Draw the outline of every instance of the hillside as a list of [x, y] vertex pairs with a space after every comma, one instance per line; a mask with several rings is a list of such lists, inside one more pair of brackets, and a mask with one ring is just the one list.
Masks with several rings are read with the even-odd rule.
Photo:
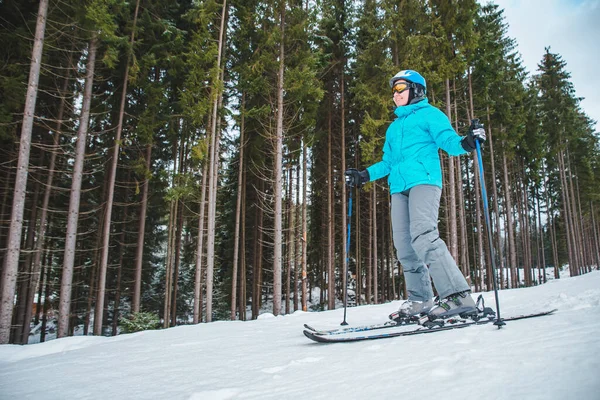
[[[350, 344], [321, 345], [311, 342], [302, 335], [302, 325], [306, 323], [323, 328], [339, 326], [344, 310], [316, 313], [298, 312], [292, 315], [277, 317], [268, 314], [252, 322], [219, 322], [110, 337], [72, 337], [28, 346], [0, 345], [0, 399], [157, 399], [411, 399], [428, 398], [449, 400], [470, 398], [503, 399], [597, 399], [600, 392], [600, 358], [600, 271], [582, 276], [551, 281], [540, 287], [500, 291], [502, 314], [506, 316], [558, 308], [556, 315], [529, 320], [516, 321], [499, 330], [490, 325], [424, 335]], [[353, 325], [381, 322], [400, 302], [381, 305], [356, 307], [348, 310], [347, 320]], [[493, 293], [484, 293], [488, 306], [493, 304]]]

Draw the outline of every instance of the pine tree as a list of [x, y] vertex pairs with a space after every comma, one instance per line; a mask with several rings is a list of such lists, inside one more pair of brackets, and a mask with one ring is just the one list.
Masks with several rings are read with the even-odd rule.
[[7, 255], [4, 260], [2, 279], [2, 294], [0, 306], [0, 344], [5, 344], [9, 342], [13, 304], [21, 242], [23, 215], [29, 165], [30, 145], [37, 94], [45, 32], [48, 0], [41, 0], [39, 6], [35, 34], [34, 44], [32, 52], [27, 93], [26, 97], [24, 115], [21, 132], [17, 172], [14, 189], [13, 204], [11, 216], [11, 226], [9, 231]]
[[[347, 259], [356, 278], [357, 302], [385, 302], [404, 291], [401, 266], [394, 268], [388, 188], [382, 180], [354, 192], [351, 258], [346, 253], [347, 193], [342, 173], [348, 166], [363, 169], [380, 158], [386, 130], [394, 115], [388, 81], [399, 69], [415, 69], [427, 77], [429, 102], [443, 109], [461, 135], [474, 115], [485, 124], [489, 138], [483, 149], [495, 233], [492, 248], [507, 250], [499, 256], [502, 288], [543, 283], [545, 264], [553, 264], [556, 278], [562, 265], [569, 263], [572, 275], [584, 273], [598, 263], [600, 150], [593, 122], [584, 114], [561, 56], [546, 50], [537, 75], [528, 80], [499, 6], [422, 0], [352, 2], [339, 0], [317, 2], [296, 0], [164, 1], [140, 2], [136, 20], [136, 2], [99, 0], [83, 3], [68, 1], [50, 8], [30, 139], [27, 183], [13, 190], [21, 177], [18, 143], [32, 114], [25, 113], [27, 73], [21, 65], [30, 65], [38, 1], [0, 2], [0, 50], [6, 62], [0, 72], [0, 216], [9, 222], [12, 204], [22, 208], [20, 251], [11, 253], [9, 223], [0, 226], [0, 257], [3, 263], [1, 327], [11, 343], [27, 343], [32, 310], [38, 308], [34, 322], [47, 323], [51, 309], [59, 309], [59, 336], [71, 335], [81, 323], [86, 335], [93, 317], [96, 335], [108, 324], [114, 335], [124, 319], [135, 319], [138, 312], [156, 314], [165, 328], [189, 320], [195, 323], [217, 319], [245, 318], [248, 300], [255, 319], [271, 300], [276, 314], [314, 305], [314, 309], [333, 308], [347, 281], [341, 272]], [[445, 179], [440, 230], [478, 291], [492, 287], [488, 244], [479, 236], [482, 212], [472, 159], [444, 159]], [[5, 266], [10, 257], [18, 261], [9, 268]]]
[[[565, 69], [566, 64], [559, 55], [551, 53], [549, 48], [546, 48], [546, 52], [541, 62], [538, 66], [540, 73], [537, 79], [540, 93], [541, 128], [547, 136], [549, 151], [548, 165], [551, 175], [559, 179], [551, 183], [551, 187], [559, 188], [561, 199], [562, 214], [561, 218], [564, 223], [567, 250], [569, 255], [570, 274], [577, 275], [578, 273], [576, 233], [574, 223], [574, 217], [572, 213], [572, 204], [573, 200], [569, 195], [568, 181], [566, 176], [565, 151], [572, 136], [573, 132], [566, 128], [565, 122], [569, 121], [569, 117], [576, 105], [573, 84], [569, 81], [570, 75]], [[558, 164], [554, 161], [558, 159]]]
[[[357, 128], [360, 132], [361, 140], [350, 145], [358, 155], [360, 162], [356, 167], [363, 168], [375, 162], [380, 155], [383, 146], [387, 125], [392, 117], [388, 81], [397, 71], [391, 60], [387, 57], [385, 49], [378, 43], [379, 38], [384, 37], [383, 31], [385, 27], [378, 15], [375, 2], [367, 1], [359, 12], [360, 16], [357, 21], [356, 61], [353, 66], [351, 74], [354, 78], [351, 90], [353, 101], [351, 105], [356, 111], [354, 117], [357, 121]], [[368, 246], [367, 253], [367, 266], [365, 276], [365, 290], [366, 302], [370, 304], [373, 299], [377, 301], [377, 286], [376, 271], [377, 265], [372, 263], [375, 247], [371, 242], [372, 234], [366, 234]], [[366, 212], [370, 233], [375, 222], [373, 218], [373, 210], [370, 206]], [[375, 185], [371, 185], [366, 190], [370, 195], [368, 204], [373, 205]], [[357, 267], [357, 275], [362, 269], [359, 263]], [[359, 208], [355, 214], [362, 213]], [[359, 224], [356, 231], [360, 230]]]

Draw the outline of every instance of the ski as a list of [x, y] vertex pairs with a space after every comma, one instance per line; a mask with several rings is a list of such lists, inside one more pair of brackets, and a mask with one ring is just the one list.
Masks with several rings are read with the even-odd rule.
[[[338, 328], [327, 330], [322, 330], [315, 328], [308, 324], [304, 324], [304, 328], [318, 335], [338, 335], [355, 332], [360, 332], [402, 327], [400, 326], [414, 325], [420, 323], [420, 317], [418, 316], [407, 318], [398, 318], [398, 313], [397, 312], [390, 314], [388, 322], [366, 325], [342, 328]], [[463, 322], [469, 318], [474, 321], [477, 321], [486, 318], [493, 319], [497, 316], [494, 310], [485, 306], [483, 297], [480, 295], [477, 301], [477, 315], [475, 316], [453, 317], [449, 319], [450, 323]], [[445, 322], [437, 321], [425, 323], [429, 327], [443, 325]]]
[[388, 321], [384, 323], [380, 323], [376, 324], [342, 328], [338, 328], [329, 330], [321, 330], [313, 327], [307, 324], [303, 324], [305, 329], [319, 335], [337, 335], [354, 332], [372, 331], [375, 330], [393, 328], [403, 326], [416, 324], [417, 320], [409, 321], [399, 324], [394, 321]]
[[[493, 322], [496, 319], [483, 319], [477, 321], [473, 320], [471, 321], [461, 322], [429, 328], [420, 325], [414, 329], [395, 332], [388, 332], [369, 334], [368, 330], [358, 331], [350, 331], [333, 334], [319, 334], [318, 331], [304, 330], [303, 332], [306, 337], [316, 342], [323, 343], [332, 343], [351, 342], [380, 339], [429, 333], [448, 330], [465, 328], [474, 325], [481, 325]], [[513, 317], [503, 318], [501, 319], [506, 322], [538, 317], [553, 314], [558, 309], [553, 310], [530, 314], [521, 315]], [[346, 334], [358, 332], [366, 332], [365, 334], [357, 336], [342, 336]], [[390, 327], [398, 327], [406, 325], [391, 325]]]

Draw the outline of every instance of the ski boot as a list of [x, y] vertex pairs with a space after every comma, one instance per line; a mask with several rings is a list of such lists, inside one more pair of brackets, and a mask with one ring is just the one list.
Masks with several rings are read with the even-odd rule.
[[473, 317], [477, 318], [478, 311], [476, 305], [471, 296], [470, 291], [466, 291], [447, 296], [446, 298], [442, 299], [425, 315], [419, 318], [419, 324], [423, 325], [427, 322], [449, 319], [450, 317], [459, 316], [463, 319]]
[[410, 323], [415, 323], [420, 315], [425, 314], [433, 307], [434, 303], [432, 300], [424, 301], [408, 300], [403, 302], [398, 311], [396, 311], [389, 315], [390, 320], [394, 321], [398, 325]]

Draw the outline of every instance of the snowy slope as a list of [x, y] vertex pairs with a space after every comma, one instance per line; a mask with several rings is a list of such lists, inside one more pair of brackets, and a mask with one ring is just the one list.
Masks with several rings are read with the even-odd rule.
[[[556, 315], [534, 319], [512, 322], [502, 329], [487, 325], [437, 333], [358, 343], [325, 345], [312, 343], [302, 335], [302, 325], [306, 323], [322, 328], [336, 328], [342, 320], [343, 309], [319, 313], [297, 313], [276, 318], [268, 315], [252, 322], [219, 322], [111, 337], [73, 337], [28, 346], [0, 345], [0, 399], [225, 399], [416, 399], [429, 398], [449, 400], [480, 399], [600, 399], [600, 272], [596, 271], [583, 276], [552, 281], [542, 286], [500, 292], [501, 310], [505, 316], [558, 308]], [[347, 320], [353, 325], [381, 322], [398, 307], [399, 301], [383, 305], [349, 308]], [[484, 293], [487, 305], [494, 305], [492, 293]]]

